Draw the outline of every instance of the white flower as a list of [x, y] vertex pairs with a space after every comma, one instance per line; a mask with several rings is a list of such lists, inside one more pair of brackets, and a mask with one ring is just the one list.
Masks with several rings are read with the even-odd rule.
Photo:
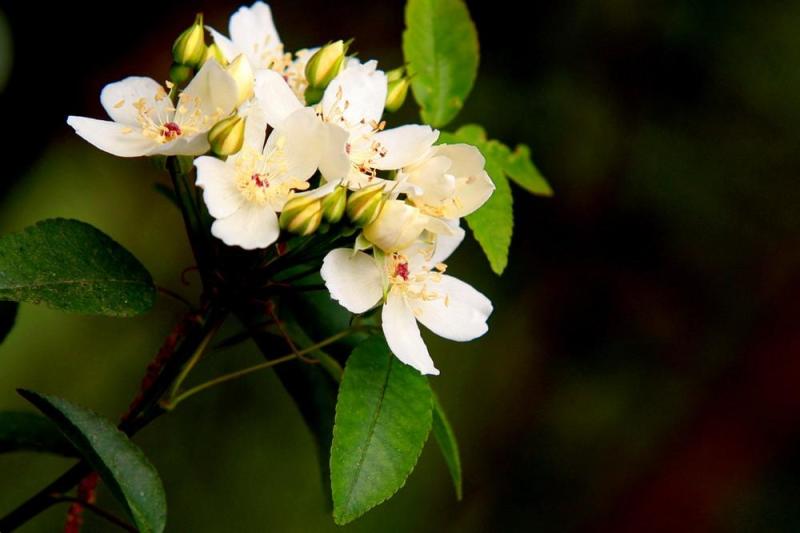
[[231, 16], [229, 23], [230, 39], [211, 27], [207, 27], [226, 61], [233, 62], [240, 54], [246, 58], [253, 73], [263, 69], [273, 70], [281, 74], [299, 99], [303, 100], [307, 82], [304, 71], [306, 64], [317, 48], [297, 50], [294, 55], [284, 52], [284, 48], [274, 24], [270, 7], [262, 2], [257, 2], [249, 7], [242, 7]]
[[[286, 81], [279, 73], [269, 70], [261, 70], [256, 74], [255, 93], [255, 103], [261, 111], [267, 124], [275, 128], [289, 116], [301, 109], [305, 109], [315, 116], [317, 132], [319, 136], [316, 140], [319, 152], [318, 157], [319, 168], [323, 175], [329, 175], [348, 163], [345, 148], [347, 133], [338, 127], [323, 122], [311, 107], [304, 108], [303, 104], [298, 98]], [[330, 192], [335, 187], [336, 183], [327, 183], [325, 191]]]
[[443, 273], [446, 267], [442, 263], [463, 238], [463, 230], [455, 237], [439, 237], [435, 249], [432, 244], [420, 242], [403, 251], [373, 257], [363, 252], [350, 249], [334, 249], [325, 257], [321, 271], [322, 277], [333, 298], [353, 313], [364, 313], [384, 299], [382, 311], [382, 329], [392, 352], [404, 363], [412, 366], [424, 374], [439, 374], [422, 339], [417, 321], [439, 336], [456, 341], [468, 341], [483, 335], [488, 329], [486, 322], [493, 309], [490, 300], [469, 285]]
[[464, 144], [434, 146], [423, 160], [403, 169], [398, 174], [398, 181], [404, 185], [400, 189], [407, 193], [407, 198], [424, 213], [436, 217], [451, 220], [466, 216], [479, 208], [489, 199], [495, 188], [494, 184], [484, 169], [485, 159], [476, 147]]
[[[377, 177], [377, 170], [396, 170], [415, 163], [424, 157], [438, 137], [438, 132], [427, 126], [409, 125], [383, 131], [381, 120], [386, 96], [386, 77], [374, 60], [363, 64], [351, 58], [345, 68], [328, 86], [317, 109], [328, 139], [320, 159], [320, 171], [331, 186], [344, 182], [352, 190], [375, 183], [391, 183]], [[256, 74], [255, 96], [260, 106], [265, 110], [269, 125], [304, 105], [282, 76], [271, 71], [262, 70]]]
[[344, 69], [327, 87], [320, 105], [323, 120], [327, 123], [336, 125], [347, 133], [345, 148], [346, 159], [336, 157], [324, 173], [327, 180], [343, 179], [349, 188], [356, 189], [384, 181], [377, 177], [378, 170], [396, 170], [411, 165], [424, 157], [440, 134], [428, 126], [408, 125], [386, 130], [381, 119], [384, 109], [387, 90], [387, 79], [385, 74], [377, 68], [377, 61], [363, 63], [351, 58]]
[[165, 89], [154, 80], [144, 77], [130, 77], [118, 82], [106, 85], [101, 94], [101, 102], [112, 121], [73, 116], [68, 117], [67, 123], [84, 139], [104, 151], [122, 157], [134, 157], [158, 154], [167, 155], [198, 155], [206, 152], [209, 146], [206, 136], [209, 129], [233, 110], [237, 102], [237, 85], [233, 78], [214, 60], [209, 60], [179, 96], [177, 105], [173, 105]]
[[246, 131], [245, 145], [240, 152], [223, 161], [207, 155], [196, 159], [197, 175], [196, 185], [204, 189], [203, 197], [210, 214], [216, 219], [211, 228], [212, 234], [227, 244], [248, 249], [265, 248], [277, 240], [280, 232], [277, 214], [295, 193], [308, 188], [308, 180], [317, 170], [319, 159], [319, 145], [322, 132], [317, 118], [311, 109], [301, 108], [280, 120], [264, 145], [264, 131]]
[[230, 39], [212, 28], [207, 28], [226, 60], [231, 61], [240, 54], [244, 54], [248, 59], [253, 70], [274, 68], [284, 63], [284, 56], [283, 45], [274, 24], [270, 7], [262, 2], [256, 2], [252, 6], [239, 8], [231, 17], [229, 21], [229, 29]]

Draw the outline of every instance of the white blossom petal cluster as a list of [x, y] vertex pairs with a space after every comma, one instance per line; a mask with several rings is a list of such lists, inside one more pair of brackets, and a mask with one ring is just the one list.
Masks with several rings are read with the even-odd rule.
[[[130, 77], [104, 87], [100, 100], [111, 121], [69, 116], [68, 123], [80, 136], [102, 150], [121, 157], [164, 155], [200, 156], [193, 160], [206, 208], [214, 221], [210, 232], [226, 244], [249, 250], [266, 248], [281, 239], [280, 212], [295, 197], [322, 198], [341, 186], [354, 193], [368, 187], [379, 187], [382, 204], [378, 215], [363, 226], [355, 248], [333, 248], [324, 259], [320, 273], [332, 297], [353, 313], [363, 313], [380, 306], [383, 332], [391, 349], [400, 360], [426, 374], [439, 374], [420, 334], [420, 323], [438, 336], [464, 342], [485, 334], [493, 304], [473, 287], [447, 274], [444, 262], [465, 237], [458, 220], [483, 206], [495, 188], [484, 168], [485, 160], [477, 148], [464, 144], [436, 144], [440, 133], [427, 125], [403, 125], [387, 129], [384, 119], [388, 79], [375, 61], [346, 57], [337, 75], [327, 84], [318, 103], [307, 103], [306, 65], [319, 46], [287, 54], [275, 26], [270, 8], [262, 2], [238, 9], [229, 20], [228, 35], [207, 27], [222, 58], [207, 58], [183, 90], [142, 77]], [[241, 149], [225, 158], [210, 154], [209, 131], [220, 121], [235, 114], [246, 119]]]

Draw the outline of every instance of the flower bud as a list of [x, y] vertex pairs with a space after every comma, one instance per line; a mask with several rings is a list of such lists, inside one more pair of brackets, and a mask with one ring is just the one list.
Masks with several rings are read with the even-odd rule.
[[244, 54], [240, 54], [227, 66], [226, 70], [236, 82], [237, 86], [237, 94], [238, 98], [237, 103], [239, 105], [248, 100], [253, 93], [254, 83], [254, 74], [249, 61]]
[[191, 80], [195, 73], [194, 69], [189, 66], [176, 63], [173, 63], [169, 71], [169, 79], [179, 88], [183, 87]]
[[365, 187], [351, 194], [347, 200], [346, 205], [346, 211], [349, 218], [356, 226], [366, 226], [375, 220], [378, 216], [385, 201], [383, 190], [383, 184], [377, 184], [371, 186]]
[[324, 89], [340, 72], [344, 63], [345, 56], [349, 43], [345, 43], [340, 39], [321, 48], [311, 57], [306, 65], [305, 73], [309, 86], [315, 89]]
[[406, 71], [406, 67], [402, 66], [394, 69], [390, 71], [386, 72], [387, 81], [390, 82], [398, 80], [404, 77]]
[[306, 89], [304, 94], [305, 104], [309, 106], [313, 106], [321, 101], [324, 95], [324, 89], [320, 88], [316, 88], [309, 86]]
[[300, 196], [295, 196], [286, 203], [283, 210], [280, 215], [279, 222], [281, 229], [303, 236], [309, 235], [316, 231], [320, 225], [322, 218], [322, 202], [318, 199]]
[[218, 122], [208, 133], [208, 139], [212, 152], [219, 156], [228, 156], [237, 153], [242, 147], [244, 139], [245, 127], [245, 119], [239, 116], [235, 115]]
[[202, 14], [198, 14], [194, 23], [179, 36], [174, 43], [172, 49], [173, 59], [175, 63], [192, 67], [196, 67], [200, 65], [205, 57], [206, 53], [205, 37]]
[[336, 189], [322, 200], [323, 217], [328, 222], [333, 224], [340, 221], [345, 211], [347, 200], [347, 188], [339, 185]]
[[385, 109], [390, 112], [396, 112], [405, 102], [410, 84], [410, 79], [406, 77], [401, 77], [401, 78], [388, 82], [386, 102], [385, 105]]
[[204, 57], [202, 61], [204, 63], [211, 59], [215, 59], [220, 65], [226, 65], [227, 61], [218, 45], [215, 43], [210, 44], [212, 45], [207, 46], [206, 51]]
[[388, 253], [404, 249], [413, 244], [423, 231], [428, 223], [429, 217], [419, 211], [419, 209], [400, 200], [390, 200], [385, 203], [378, 217], [370, 224], [364, 227], [363, 234], [369, 241], [382, 250]]

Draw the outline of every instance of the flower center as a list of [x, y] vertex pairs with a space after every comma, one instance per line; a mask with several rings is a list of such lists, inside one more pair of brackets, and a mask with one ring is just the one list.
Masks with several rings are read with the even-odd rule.
[[398, 262], [395, 266], [394, 276], [402, 278], [404, 281], [408, 281], [409, 275], [409, 270], [407, 262]]
[[179, 125], [174, 122], [168, 122], [163, 125], [161, 134], [164, 139], [168, 141], [171, 141], [183, 134]]
[[260, 188], [265, 187], [269, 187], [269, 182], [265, 175], [263, 177], [258, 173], [253, 173], [250, 178], [255, 185]]
[[[391, 289], [400, 293], [411, 299], [418, 299], [429, 301], [444, 298], [447, 304], [447, 296], [436, 289], [438, 285], [447, 266], [439, 263], [429, 270], [427, 266], [420, 268], [415, 267], [412, 273], [408, 258], [403, 254], [396, 252], [387, 257], [386, 267]], [[424, 250], [416, 253], [422, 253], [427, 260], [434, 249]]]
[[281, 137], [263, 154], [250, 147], [246, 147], [236, 155], [235, 163], [237, 188], [247, 201], [262, 206], [266, 205], [276, 211], [280, 210], [295, 190], [306, 190], [309, 186], [307, 181], [298, 179], [290, 174], [291, 170], [288, 164], [284, 147], [285, 139]]

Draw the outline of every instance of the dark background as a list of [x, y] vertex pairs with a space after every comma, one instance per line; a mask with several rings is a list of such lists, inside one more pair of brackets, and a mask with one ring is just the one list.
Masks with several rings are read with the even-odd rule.
[[[442, 375], [433, 381], [459, 435], [464, 465], [465, 499], [455, 503], [445, 466], [432, 442], [427, 445], [416, 471], [398, 495], [344, 530], [374, 531], [800, 531], [800, 225], [800, 138], [800, 2], [691, 1], [643, 2], [625, 0], [517, 3], [468, 1], [481, 39], [481, 69], [473, 94], [453, 126], [471, 122], [484, 123], [491, 136], [510, 143], [526, 142], [557, 193], [553, 199], [536, 199], [515, 188], [515, 234], [507, 273], [494, 277], [474, 242], [468, 242], [451, 261], [451, 271], [492, 297], [496, 308], [487, 337], [464, 345], [428, 338]], [[146, 161], [115, 159], [78, 140], [64, 123], [67, 114], [103, 117], [98, 98], [104, 84], [135, 73], [165, 79], [172, 39], [203, 9], [207, 22], [224, 31], [237, 2], [153, 2], [49, 5], [3, 0], [0, 30], [0, 113], [3, 132], [0, 231], [11, 232], [46, 217], [69, 216], [93, 223], [133, 250], [160, 283], [192, 297], [198, 282], [184, 288], [177, 275], [190, 261], [178, 214], [152, 188], [165, 178]], [[163, 475], [170, 506], [169, 531], [335, 531], [324, 504], [311, 437], [275, 378], [265, 372], [199, 396], [136, 437]], [[21, 386], [61, 395], [115, 418], [133, 394], [144, 367], [181, 311], [179, 303], [161, 299], [151, 315], [127, 321], [66, 315], [22, 304], [17, 326], [0, 350], [0, 408], [26, 408], [13, 389]], [[271, 7], [287, 50], [354, 36], [359, 57], [376, 57], [386, 70], [401, 64], [402, 2], [273, 1]], [[8, 510], [70, 464], [52, 456], [0, 455], [0, 512]], [[211, 357], [203, 371], [209, 375], [259, 361], [253, 347], [246, 345]], [[57, 531], [65, 508], [50, 510], [22, 531]], [[417, 120], [411, 102], [394, 122]], [[108, 526], [90, 517], [87, 531], [106, 531]], [[101, 504], [115, 506], [107, 493], [101, 492]]]

